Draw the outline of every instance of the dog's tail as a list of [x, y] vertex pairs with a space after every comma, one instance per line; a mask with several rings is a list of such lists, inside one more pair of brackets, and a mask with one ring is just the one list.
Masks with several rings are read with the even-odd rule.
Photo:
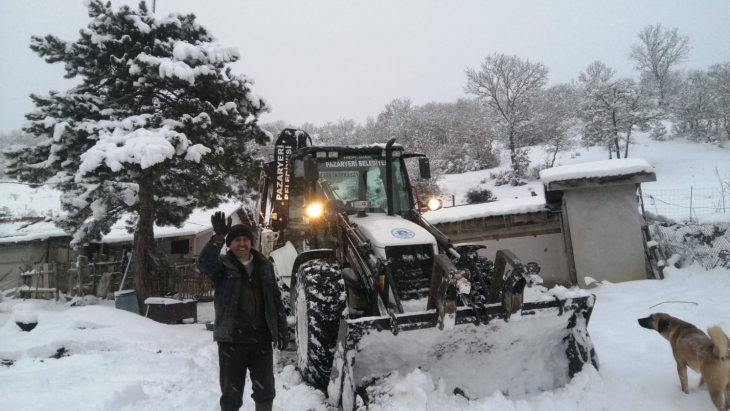
[[728, 351], [730, 344], [730, 342], [727, 336], [719, 326], [715, 325], [708, 328], [708, 333], [714, 345], [713, 350], [713, 355], [721, 360], [726, 366], [730, 366], [730, 352]]

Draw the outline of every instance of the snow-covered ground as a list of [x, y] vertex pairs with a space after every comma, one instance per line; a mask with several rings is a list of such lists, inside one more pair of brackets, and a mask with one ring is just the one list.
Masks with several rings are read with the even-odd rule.
[[[726, 143], [724, 148], [713, 144], [699, 144], [679, 138], [667, 141], [653, 141], [644, 133], [636, 133], [636, 142], [629, 147], [629, 158], [642, 158], [652, 166], [657, 176], [657, 181], [641, 184], [644, 190], [660, 190], [686, 188], [717, 188], [719, 184], [714, 171], [716, 167], [725, 181], [730, 181], [730, 144]], [[531, 189], [541, 197], [543, 193], [542, 182], [534, 180], [524, 186], [516, 187], [503, 186], [495, 187], [494, 180], [489, 178], [489, 174], [510, 168], [509, 152], [503, 152], [502, 163], [498, 168], [445, 176], [439, 183], [445, 193], [444, 202], [445, 206], [451, 206], [451, 195], [454, 195], [457, 205], [466, 203], [464, 197], [469, 188], [476, 187], [489, 188], [501, 200], [531, 198]], [[608, 160], [608, 153], [606, 147], [593, 147], [587, 148], [579, 147], [559, 155], [554, 166], [578, 164], [586, 162]], [[541, 163], [546, 154], [542, 147], [531, 147], [530, 151], [531, 167]]]
[[[218, 371], [216, 346], [202, 322], [213, 318], [210, 303], [201, 304], [199, 322], [195, 324], [165, 325], [116, 309], [107, 302], [80, 307], [49, 301], [5, 299], [0, 305], [0, 392], [0, 409], [5, 411], [38, 410], [122, 410], [151, 411], [178, 410], [218, 410]], [[388, 377], [379, 388], [370, 410], [516, 410], [525, 411], [574, 410], [677, 411], [714, 409], [706, 391], [697, 390], [699, 376], [690, 370], [690, 394], [682, 394], [669, 344], [658, 333], [640, 327], [636, 320], [655, 312], [665, 312], [693, 323], [702, 329], [717, 323], [730, 332], [730, 298], [730, 270], [720, 268], [707, 271], [695, 265], [684, 269], [668, 268], [664, 281], [647, 280], [617, 284], [604, 283], [594, 290], [597, 300], [589, 328], [600, 362], [600, 371], [589, 366], [566, 386], [557, 390], [513, 398], [497, 393], [471, 401], [443, 389], [441, 382], [419, 370]], [[278, 354], [276, 410], [328, 410], [323, 394], [304, 384], [287, 357], [288, 353]], [[32, 332], [21, 332], [15, 320], [36, 316], [39, 324]], [[249, 383], [244, 394], [244, 410], [254, 410]], [[481, 375], [499, 375], [500, 370], [463, 370], [477, 378]], [[540, 335], [535, 335], [533, 344], [541, 344]]]

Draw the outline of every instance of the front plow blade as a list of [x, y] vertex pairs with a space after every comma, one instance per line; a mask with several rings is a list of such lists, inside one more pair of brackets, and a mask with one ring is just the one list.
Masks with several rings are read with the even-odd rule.
[[[592, 296], [527, 303], [523, 304], [522, 315], [512, 315], [510, 322], [504, 322], [505, 310], [501, 305], [495, 304], [480, 308], [460, 307], [457, 312], [455, 326], [451, 329], [439, 330], [437, 326], [438, 318], [435, 310], [397, 315], [394, 320], [390, 317], [381, 317], [341, 321], [328, 394], [331, 405], [339, 405], [346, 411], [355, 410], [356, 402], [368, 400], [362, 393], [366, 385], [395, 371], [404, 375], [418, 368], [430, 374], [436, 379], [442, 378], [448, 393], [459, 387], [470, 399], [487, 396], [497, 390], [509, 396], [555, 389], [563, 386], [588, 363], [598, 368], [598, 360], [588, 333], [587, 327], [596, 297]], [[481, 325], [475, 325], [477, 311], [481, 316]], [[490, 318], [485, 325], [485, 314]]]

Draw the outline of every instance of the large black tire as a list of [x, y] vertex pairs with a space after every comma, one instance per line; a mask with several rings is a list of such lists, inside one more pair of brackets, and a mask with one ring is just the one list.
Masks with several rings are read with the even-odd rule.
[[332, 264], [320, 259], [315, 259], [303, 263], [299, 268], [295, 287], [296, 297], [293, 302], [296, 319], [297, 365], [300, 373], [305, 381], [318, 389], [326, 391], [329, 381], [340, 322], [345, 305], [345, 290], [340, 268], [337, 264]]
[[269, 260], [271, 263], [274, 270], [275, 276], [279, 290], [280, 290], [282, 303], [284, 306], [285, 313], [287, 317], [293, 315], [290, 300], [290, 288], [282, 281], [281, 277], [278, 272], [277, 267], [273, 260], [270, 258]]

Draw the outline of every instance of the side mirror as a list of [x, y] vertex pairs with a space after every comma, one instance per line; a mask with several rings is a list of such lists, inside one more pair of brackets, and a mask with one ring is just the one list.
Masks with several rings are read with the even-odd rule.
[[306, 181], [314, 182], [318, 180], [318, 169], [317, 160], [310, 158], [304, 159], [304, 176]]
[[421, 157], [420, 159], [419, 157], [419, 165], [420, 177], [423, 179], [431, 179], [430, 161], [429, 159], [425, 157]]

